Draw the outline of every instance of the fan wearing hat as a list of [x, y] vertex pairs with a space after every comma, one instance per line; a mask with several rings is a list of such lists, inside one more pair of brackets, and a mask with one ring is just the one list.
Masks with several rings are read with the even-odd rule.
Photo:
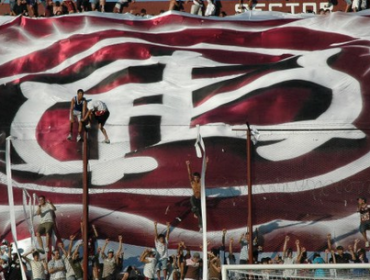
[[[333, 257], [328, 261], [330, 262], [337, 263], [341, 263], [341, 264], [345, 263], [349, 263], [352, 258], [352, 257], [349, 253], [345, 253], [344, 251], [344, 247], [340, 245], [339, 244], [336, 248], [336, 254], [333, 254]], [[328, 249], [329, 251], [333, 251], [333, 249], [331, 244], [332, 242], [332, 238], [331, 234], [328, 234], [327, 237], [327, 241]]]
[[360, 223], [359, 230], [362, 235], [363, 235], [365, 242], [365, 247], [369, 248], [369, 243], [366, 232], [368, 230], [370, 230], [370, 209], [368, 205], [367, 206], [367, 202], [366, 198], [361, 197], [357, 199], [358, 205], [357, 212], [361, 213], [360, 214]]
[[[144, 263], [145, 263], [143, 271], [144, 277], [145, 275], [145, 280], [153, 280], [155, 279], [156, 265], [157, 261], [156, 256], [156, 251], [151, 249], [145, 249], [142, 253], [140, 257], [140, 261]], [[125, 280], [127, 279], [123, 279], [121, 280]]]
[[335, 254], [336, 262], [337, 263], [349, 263], [352, 258], [351, 258], [350, 254], [346, 253], [345, 254], [344, 247], [340, 245], [336, 247], [337, 254]]
[[113, 249], [109, 249], [107, 255], [105, 254], [105, 250], [109, 242], [109, 239], [106, 239], [103, 247], [101, 252], [101, 256], [103, 260], [103, 271], [102, 276], [103, 280], [112, 280], [114, 279], [116, 266], [118, 264], [118, 260], [117, 256], [114, 255], [114, 251]]

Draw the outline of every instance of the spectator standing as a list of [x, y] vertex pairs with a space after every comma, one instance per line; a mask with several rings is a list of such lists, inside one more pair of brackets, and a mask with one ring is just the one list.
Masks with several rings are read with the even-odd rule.
[[[35, 280], [45, 280], [46, 278], [45, 270], [46, 272], [47, 270], [47, 264], [45, 259], [40, 259], [40, 255], [38, 251], [36, 250], [34, 250], [22, 256], [29, 265], [30, 265], [32, 274], [32, 279]], [[33, 259], [30, 259], [26, 257], [30, 254], [32, 253]]]
[[[123, 269], [124, 257], [124, 253], [122, 249], [123, 247], [123, 239], [122, 235], [119, 235], [118, 238], [119, 245], [118, 248], [116, 255], [116, 258], [117, 262], [115, 274], [117, 276], [114, 278], [119, 279], [121, 279], [121, 277], [119, 277], [120, 274]], [[134, 270], [131, 274], [132, 276], [135, 271], [135, 268]]]
[[161, 274], [160, 272], [163, 271], [164, 280], [165, 279], [167, 279], [167, 271], [168, 251], [168, 246], [170, 230], [170, 223], [168, 222], [166, 223], [167, 227], [166, 231], [166, 235], [162, 234], [158, 234], [157, 226], [157, 222], [154, 222], [154, 233], [155, 237], [154, 242], [155, 240], [155, 246], [157, 254], [157, 260], [156, 269], [158, 280], [160, 280]]
[[221, 280], [221, 262], [219, 256], [219, 251], [220, 250], [213, 248], [209, 254], [209, 279], [212, 280]]
[[108, 135], [104, 127], [106, 122], [110, 115], [107, 105], [103, 102], [99, 100], [93, 100], [87, 103], [87, 112], [82, 121], [82, 122], [91, 121], [93, 114], [99, 125], [99, 128], [103, 134], [105, 138], [104, 143], [105, 143], [109, 144], [110, 142]]
[[6, 261], [3, 260], [5, 259], [0, 258], [0, 280], [6, 280], [5, 277], [7, 274], [7, 270], [8, 266], [6, 262]]
[[352, 0], [345, 0], [346, 4], [345, 12], [350, 12], [350, 11], [352, 4]]
[[52, 259], [49, 261], [48, 266], [48, 271], [50, 275], [50, 280], [65, 280], [66, 278], [66, 270], [64, 262], [60, 255], [60, 253], [58, 249], [55, 249], [52, 253]]
[[352, 8], [353, 12], [356, 12], [367, 9], [367, 0], [353, 0], [352, 4]]
[[[94, 280], [99, 279], [99, 275], [100, 265], [99, 263], [100, 249], [98, 253], [95, 248], [96, 248], [97, 241], [98, 235], [99, 237], [98, 232], [94, 224], [93, 224], [91, 228], [92, 230], [93, 231], [88, 233], [88, 246], [87, 251], [88, 249], [89, 267], [89, 274], [92, 274]], [[81, 229], [81, 234], [82, 238], [84, 236], [83, 231], [83, 224], [82, 222], [80, 223]]]
[[[321, 257], [320, 253], [314, 253], [313, 259], [312, 263], [315, 264], [324, 264], [325, 262], [325, 260]], [[316, 278], [322, 278], [326, 277], [326, 274], [324, 269], [315, 269], [314, 276]]]
[[[191, 1], [193, 2], [192, 4], [190, 13], [194, 15], [196, 15], [203, 16], [203, 12], [204, 6], [203, 0], [195, 0]], [[187, 0], [186, 2], [187, 4], [189, 0]]]
[[60, 1], [56, 1], [54, 4], [53, 9], [53, 15], [55, 16], [62, 15], [63, 13], [63, 11]]
[[[176, 257], [177, 261], [177, 265], [179, 272], [179, 278], [181, 278], [181, 275], [184, 275], [184, 270], [183, 272], [185, 260], [191, 257], [190, 252], [190, 251], [187, 247], [184, 242], [180, 242], [178, 245], [177, 255]], [[185, 255], [184, 254], [184, 250], [186, 250], [187, 251]]]
[[28, 8], [28, 14], [32, 17], [38, 17], [38, 4], [37, 0], [26, 0]]
[[[46, 200], [44, 196], [40, 196], [39, 199], [39, 205], [36, 214], [40, 216], [40, 223], [37, 230], [36, 235], [39, 247], [38, 251], [42, 252], [40, 253], [49, 252], [50, 238], [54, 225], [55, 214], [56, 208], [50, 200]], [[43, 242], [41, 236], [41, 235], [45, 234], [46, 236], [46, 245], [44, 250]]]
[[77, 9], [75, 2], [71, 0], [63, 0], [62, 5], [63, 6], [65, 7], [68, 13], [69, 14], [76, 13]]
[[155, 279], [156, 269], [156, 262], [157, 264], [156, 253], [151, 249], [145, 249], [142, 253], [140, 257], [140, 261], [146, 264], [144, 266], [143, 272], [145, 279], [146, 280], [153, 280]]
[[73, 268], [72, 263], [72, 251], [73, 241], [75, 237], [74, 235], [71, 235], [69, 239], [68, 249], [67, 252], [64, 248], [63, 243], [59, 243], [58, 246], [61, 250], [63, 253], [62, 259], [63, 259], [66, 270], [66, 279], [69, 280], [75, 280], [78, 278], [77, 277]]
[[248, 233], [242, 233], [239, 240], [240, 247], [241, 245], [240, 254], [240, 259], [239, 263], [242, 264], [246, 264], [248, 263], [249, 251], [248, 237]]
[[75, 273], [76, 279], [78, 280], [82, 280], [83, 278], [83, 271], [82, 264], [81, 264], [83, 260], [80, 256], [79, 253], [79, 249], [81, 245], [82, 244], [78, 244], [72, 256], [71, 265]]
[[366, 232], [368, 230], [370, 230], [370, 209], [368, 205], [367, 206], [367, 201], [365, 198], [361, 197], [357, 199], [358, 206], [356, 211], [360, 213], [360, 225], [359, 230], [361, 234], [362, 234], [365, 241], [365, 247], [367, 248], [369, 247], [369, 243]]
[[[356, 263], [369, 263], [369, 261], [366, 255], [366, 250], [362, 248], [358, 248], [358, 243], [361, 241], [358, 239], [356, 239], [354, 243], [354, 245], [352, 253], [352, 258], [355, 264]], [[353, 271], [355, 278], [368, 276], [369, 271], [365, 269], [354, 269]]]
[[205, 13], [205, 16], [214, 16], [216, 11], [216, 7], [213, 1], [214, 0], [207, 0], [207, 5]]
[[5, 276], [6, 280], [18, 280], [22, 279], [22, 268], [25, 272], [26, 271], [26, 267], [23, 261], [21, 260], [20, 260], [17, 253], [15, 253], [11, 254], [11, 246], [9, 249], [9, 268], [7, 276], [6, 277]]
[[194, 252], [193, 257], [186, 259], [184, 263], [183, 262], [183, 267], [182, 272], [181, 279], [190, 280], [199, 280], [200, 278], [200, 273], [202, 266], [199, 253], [195, 253]]
[[[350, 254], [344, 252], [344, 250], [343, 246], [340, 245], [336, 247], [336, 253], [335, 255], [334, 253], [332, 258], [335, 258], [335, 262], [334, 263], [342, 264], [349, 263], [352, 258]], [[327, 238], [328, 248], [331, 252], [332, 251], [331, 240], [331, 234], [328, 234]]]
[[[343, 246], [340, 245], [336, 247], [336, 253], [332, 252], [332, 258], [328, 261], [331, 262], [339, 264], [346, 264], [350, 262], [351, 259], [352, 261], [352, 256], [348, 253], [344, 252], [344, 250]], [[344, 276], [348, 276], [349, 270], [345, 269], [341, 269], [336, 271], [336, 274], [340, 277]], [[331, 236], [329, 233], [327, 237], [328, 248], [331, 252], [332, 251], [331, 240]]]
[[7, 240], [3, 240], [0, 249], [0, 260], [1, 258], [4, 262], [3, 263], [3, 268], [8, 267], [9, 259], [9, 250], [11, 250], [11, 246], [9, 246], [9, 244]]
[[[13, 14], [15, 3], [16, 5], [16, 0], [9, 0], [9, 4], [10, 12], [11, 16]], [[3, 4], [3, 1], [1, 1], [1, 4]]]
[[[297, 256], [301, 255], [300, 250], [300, 244], [299, 240], [297, 240], [295, 241], [296, 247], [296, 255], [294, 258], [293, 256], [293, 252], [292, 248], [288, 248], [288, 243], [290, 239], [290, 237], [288, 236], [286, 236], [284, 241], [283, 252], [283, 260], [284, 264], [293, 264], [297, 263]], [[285, 269], [283, 272], [283, 276], [286, 277], [291, 277], [295, 275], [296, 273], [296, 271], [292, 269]]]
[[76, 96], [75, 96], [71, 99], [69, 117], [70, 125], [70, 129], [69, 134], [67, 138], [68, 140], [72, 140], [73, 126], [74, 122], [77, 121], [78, 125], [78, 134], [76, 138], [77, 143], [78, 142], [82, 139], [81, 135], [82, 129], [82, 124], [81, 119], [84, 114], [85, 116], [86, 110], [86, 100], [84, 97], [84, 92], [82, 89], [78, 89], [77, 94]]
[[26, 1], [24, 0], [17, 0], [17, 1], [13, 8], [11, 12], [11, 15], [17, 16], [20, 15], [28, 15]]
[[236, 259], [234, 254], [233, 253], [233, 247], [234, 239], [231, 237], [229, 241], [229, 245], [228, 247], [229, 249], [227, 259], [226, 257], [227, 264], [232, 264], [230, 265], [236, 264]]
[[46, 3], [45, 10], [45, 14], [44, 12], [45, 17], [52, 17], [53, 15], [54, 4], [53, 0], [48, 0], [44, 2]]
[[117, 256], [114, 255], [114, 251], [113, 249], [109, 249], [108, 251], [108, 255], [105, 254], [105, 250], [109, 242], [109, 238], [108, 240], [107, 238], [101, 252], [101, 256], [103, 260], [103, 271], [102, 276], [103, 280], [115, 280], [116, 264], [117, 266], [118, 261]]

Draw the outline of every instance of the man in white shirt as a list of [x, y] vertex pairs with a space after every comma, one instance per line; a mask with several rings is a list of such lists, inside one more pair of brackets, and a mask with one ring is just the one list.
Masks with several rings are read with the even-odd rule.
[[[46, 201], [44, 196], [40, 196], [39, 199], [39, 205], [36, 214], [40, 216], [40, 223], [37, 230], [36, 234], [38, 242], [38, 243], [40, 247], [38, 250], [42, 253], [47, 252], [49, 251], [50, 239], [51, 234], [54, 227], [54, 220], [56, 208], [53, 204], [53, 203], [48, 200]], [[45, 251], [44, 249], [43, 242], [41, 237], [44, 233], [46, 236], [46, 242]]]
[[48, 269], [50, 276], [50, 280], [65, 280], [66, 278], [66, 270], [64, 262], [60, 255], [59, 249], [58, 251], [57, 249], [52, 252], [52, 259], [48, 264]]
[[104, 126], [106, 122], [109, 117], [110, 113], [106, 104], [103, 102], [99, 100], [93, 100], [87, 103], [87, 112], [83, 119], [81, 121], [84, 123], [88, 121], [91, 121], [93, 114], [99, 125], [99, 128], [103, 134], [105, 138], [104, 143], [105, 143], [109, 144], [110, 142], [109, 138], [105, 129]]
[[243, 233], [240, 238], [239, 241], [241, 247], [240, 254], [240, 264], [246, 264], [248, 263], [249, 251], [248, 237], [248, 233], [245, 234]]
[[162, 234], [158, 234], [157, 226], [157, 222], [154, 222], [155, 243], [155, 247], [157, 252], [157, 263], [156, 267], [158, 280], [161, 280], [160, 273], [160, 271], [164, 271], [163, 272], [164, 279], [167, 279], [167, 272], [168, 250], [168, 242], [170, 231], [170, 223], [167, 222], [167, 228], [166, 235]]
[[[46, 271], [47, 271], [47, 267], [46, 260], [44, 259], [40, 259], [39, 252], [35, 250], [24, 255], [23, 257], [30, 266], [31, 267], [32, 275], [32, 279], [35, 280], [45, 280], [46, 278], [45, 270]], [[33, 259], [31, 259], [27, 258], [27, 254], [28, 255], [32, 252]]]
[[[283, 254], [283, 258], [284, 264], [293, 264], [297, 263], [297, 258], [300, 254], [301, 249], [300, 246], [300, 241], [298, 240], [295, 241], [297, 252], [295, 257], [293, 257], [293, 251], [291, 248], [287, 248], [288, 243], [290, 239], [290, 237], [288, 236], [286, 236], [284, 241]], [[285, 269], [283, 272], [283, 276], [286, 277], [291, 277], [296, 275], [296, 270], [292, 269]]]

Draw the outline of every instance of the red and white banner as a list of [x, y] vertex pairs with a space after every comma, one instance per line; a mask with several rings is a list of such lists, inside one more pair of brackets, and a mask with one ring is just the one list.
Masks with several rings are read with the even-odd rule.
[[[16, 18], [0, 18], [0, 134], [12, 136], [12, 171], [19, 239], [30, 237], [22, 209], [22, 188], [46, 197], [56, 204], [58, 225], [66, 237], [79, 230], [82, 205], [82, 144], [68, 140], [70, 101], [80, 87], [85, 90], [87, 99], [98, 99], [107, 104], [111, 114], [105, 126], [112, 144], [101, 143], [104, 137], [98, 130], [91, 133], [90, 167], [91, 175], [90, 218], [106, 237], [124, 233], [126, 243], [148, 246], [152, 244], [152, 225], [155, 220], [165, 227], [166, 220], [172, 222], [171, 244], [183, 240], [194, 246], [199, 245], [202, 238], [188, 200], [193, 193], [188, 181], [185, 161], [190, 159], [194, 170], [201, 171], [201, 162], [195, 155], [194, 144], [199, 124], [209, 157], [207, 173], [207, 223], [209, 238], [214, 243], [219, 242], [222, 229], [226, 227], [234, 237], [245, 231], [247, 220], [246, 163], [245, 133], [232, 130], [249, 122], [258, 133], [257, 142], [253, 147], [253, 223], [264, 236], [266, 250], [279, 250], [283, 235], [290, 233], [298, 236], [309, 250], [318, 250], [323, 243], [315, 241], [331, 232], [340, 243], [358, 236], [359, 218], [356, 213], [356, 197], [369, 195], [370, 144], [369, 139], [370, 39], [368, 14], [333, 13], [329, 16], [299, 16], [255, 12], [252, 18], [248, 15], [216, 20], [170, 12], [150, 19], [127, 16], [87, 14], [44, 19]], [[8, 203], [4, 194], [0, 199], [0, 235], [10, 238]], [[2, 151], [0, 166], [0, 188], [6, 191], [5, 155]]]

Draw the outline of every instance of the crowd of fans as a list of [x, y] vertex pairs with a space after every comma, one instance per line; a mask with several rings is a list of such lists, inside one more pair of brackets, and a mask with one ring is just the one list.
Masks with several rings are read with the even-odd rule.
[[[106, 0], [75, 0], [57, 0], [59, 1], [50, 0], [9, 0], [10, 10], [10, 15], [16, 16], [19, 15], [37, 17], [41, 16], [46, 17], [56, 16], [66, 14], [78, 13], [88, 11], [95, 11], [106, 12], [107, 5]], [[190, 12], [192, 14], [203, 16], [218, 16], [223, 17], [227, 15], [226, 12], [218, 9], [216, 0], [169, 0], [169, 10], [185, 11], [184, 5], [190, 1], [192, 2]], [[339, 0], [346, 2], [345, 12], [357, 12], [368, 8], [367, 0]], [[240, 4], [235, 14], [243, 13], [253, 9], [256, 1], [248, 0], [246, 4], [242, 4], [241, 0], [240, 0]], [[129, 2], [135, 3], [135, 0], [119, 0], [114, 4], [113, 13], [122, 13], [123, 7], [128, 6]], [[151, 15], [147, 14], [146, 9], [141, 9], [140, 12], [131, 9], [130, 13], [136, 16], [146, 17]], [[324, 15], [330, 13], [330, 7], [333, 6], [332, 0], [329, 1], [326, 9], [320, 9], [317, 14]], [[39, 1], [43, 7], [43, 13], [40, 13], [38, 6]], [[315, 13], [311, 10], [307, 10], [307, 13]], [[160, 10], [159, 13], [165, 12], [164, 10]], [[6, 0], [2, 0], [1, 5]]]
[[[118, 280], [179, 280], [188, 279], [197, 280], [201, 279], [203, 264], [200, 254], [196, 252], [192, 253], [183, 241], [179, 243], [175, 254], [170, 255], [168, 248], [170, 226], [168, 222], [166, 234], [157, 234], [157, 224], [154, 224], [155, 231], [154, 248], [146, 248], [138, 258], [143, 264], [143, 268], [139, 270], [136, 266], [124, 266], [123, 237], [118, 235], [118, 250], [106, 249], [110, 241], [107, 238], [102, 248], [95, 249], [95, 243], [98, 236], [94, 226], [94, 234], [88, 241], [89, 265], [89, 279]], [[47, 255], [43, 249], [38, 248], [21, 255], [21, 260], [15, 252], [11, 244], [4, 240], [1, 247], [0, 260], [0, 280], [21, 280], [21, 265], [29, 279], [59, 279], [78, 280], [83, 279], [82, 259], [80, 254], [81, 248], [81, 241], [75, 241], [75, 236], [70, 236], [69, 240], [66, 245], [60, 242], [51, 253], [51, 259], [47, 260]], [[295, 251], [289, 247], [290, 237], [285, 237], [282, 254], [277, 253], [275, 257], [259, 257], [263, 249], [258, 243], [257, 236], [253, 241], [253, 263], [258, 264], [290, 264], [355, 263], [368, 263], [365, 249], [359, 246], [360, 241], [356, 239], [353, 245], [349, 245], [347, 252], [343, 246], [332, 247], [332, 241], [329, 233], [327, 240], [328, 248], [322, 253], [315, 253], [309, 258], [306, 249], [302, 247], [299, 240], [295, 240]], [[248, 264], [248, 249], [247, 234], [243, 234], [239, 239], [240, 249], [239, 263], [234, 253], [234, 239], [230, 238], [227, 248], [225, 244], [227, 231], [223, 230], [222, 247], [213, 247], [208, 253], [208, 261], [209, 279], [216, 280], [221, 280], [221, 270], [222, 264]], [[308, 275], [306, 270], [285, 269], [281, 272], [283, 277], [288, 277]], [[369, 269], [356, 269], [351, 272], [353, 277], [360, 277], [369, 276]], [[329, 276], [325, 269], [316, 269], [313, 276], [317, 278]], [[341, 271], [333, 269], [328, 271], [334, 279]], [[32, 254], [32, 259], [28, 256]]]
[[[240, 250], [238, 262], [234, 250], [234, 238], [230, 237], [226, 245], [227, 229], [223, 230], [222, 239], [219, 245], [215, 246], [209, 245], [211, 249], [208, 253], [208, 264], [204, 264], [198, 252], [192, 253], [183, 241], [178, 243], [176, 252], [171, 255], [168, 247], [170, 236], [170, 223], [167, 223], [165, 233], [158, 233], [157, 222], [154, 222], [154, 231], [153, 248], [146, 248], [138, 258], [143, 264], [143, 270], [133, 266], [126, 266], [124, 260], [123, 239], [120, 234], [117, 240], [119, 248], [116, 252], [112, 249], [107, 250], [110, 240], [106, 239], [102, 247], [97, 247], [98, 233], [94, 225], [88, 235], [88, 246], [89, 270], [85, 272], [82, 265], [82, 239], [76, 240], [76, 236], [71, 236], [64, 243], [60, 241], [53, 247], [41, 240], [41, 235], [46, 235], [46, 240], [50, 243], [50, 235], [53, 229], [56, 206], [41, 196], [36, 214], [40, 216], [40, 222], [36, 235], [38, 240], [33, 249], [26, 253], [17, 254], [12, 246], [5, 239], [2, 243], [0, 255], [0, 280], [22, 280], [22, 267], [29, 277], [35, 280], [51, 279], [56, 280], [82, 280], [84, 273], [88, 273], [90, 279], [117, 280], [197, 280], [201, 279], [202, 269], [208, 269], [209, 279], [216, 280], [221, 280], [221, 268], [223, 264], [247, 264], [249, 255], [249, 233], [242, 234], [238, 241]], [[294, 241], [295, 251], [290, 247], [291, 237], [285, 236], [281, 256], [278, 252], [274, 257], [266, 257], [259, 240], [258, 228], [252, 235], [253, 263], [258, 264], [289, 264], [352, 263], [369, 263], [366, 254], [366, 249], [360, 247], [361, 240], [357, 239], [345, 250], [343, 246], [332, 247], [332, 235], [327, 235], [327, 249], [321, 253], [315, 253], [310, 258], [307, 251], [298, 240]], [[303, 270], [286, 269], [281, 272], [283, 277], [288, 278], [307, 273]], [[369, 269], [356, 269], [351, 272], [353, 277], [369, 275]], [[324, 269], [314, 269], [314, 278], [324, 277]], [[81, 238], [83, 235], [83, 224], [81, 224]], [[329, 273], [341, 273], [334, 270]], [[233, 277], [239, 278], [236, 272]], [[369, 245], [366, 241], [365, 247]], [[32, 259], [28, 256], [32, 254]]]

